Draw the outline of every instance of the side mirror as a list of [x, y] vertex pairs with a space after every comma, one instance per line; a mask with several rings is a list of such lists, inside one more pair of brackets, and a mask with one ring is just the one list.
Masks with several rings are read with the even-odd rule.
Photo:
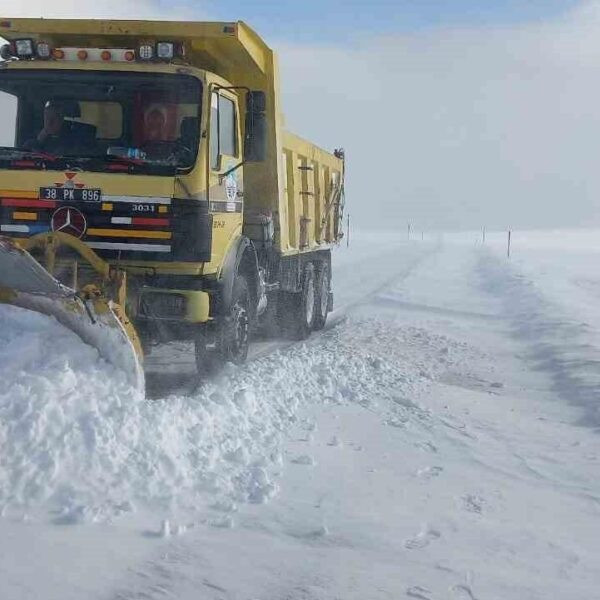
[[261, 91], [248, 91], [246, 98], [245, 137], [244, 152], [244, 162], [262, 162], [266, 160], [267, 138], [266, 107], [266, 100], [265, 93]]

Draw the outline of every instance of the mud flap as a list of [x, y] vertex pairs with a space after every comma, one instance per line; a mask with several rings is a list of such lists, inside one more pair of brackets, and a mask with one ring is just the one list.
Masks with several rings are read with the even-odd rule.
[[20, 307], [54, 317], [62, 325], [76, 334], [86, 343], [97, 349], [100, 356], [120, 370], [124, 371], [131, 385], [144, 392], [144, 378], [141, 360], [121, 323], [114, 312], [119, 308], [108, 300], [101, 298], [85, 301], [73, 290], [63, 285], [53, 277], [27, 252], [16, 245], [12, 240], [0, 237], [0, 302]]

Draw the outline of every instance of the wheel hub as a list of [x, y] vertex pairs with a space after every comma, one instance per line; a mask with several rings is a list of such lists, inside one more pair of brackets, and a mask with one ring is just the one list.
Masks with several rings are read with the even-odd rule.
[[307, 284], [306, 295], [306, 320], [307, 324], [311, 324], [313, 320], [315, 303], [315, 289], [314, 282], [311, 277]]
[[321, 316], [325, 317], [327, 313], [328, 300], [329, 288], [329, 281], [328, 272], [324, 271], [321, 279], [320, 302]]
[[231, 347], [230, 345], [231, 353], [233, 358], [237, 357], [243, 353], [244, 349], [248, 342], [249, 332], [249, 320], [247, 310], [242, 306], [237, 304], [233, 307], [232, 316]]

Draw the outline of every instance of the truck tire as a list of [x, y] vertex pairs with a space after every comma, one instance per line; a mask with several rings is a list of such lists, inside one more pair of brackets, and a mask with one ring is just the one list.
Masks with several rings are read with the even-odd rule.
[[291, 325], [292, 329], [292, 337], [297, 340], [304, 340], [308, 338], [314, 326], [315, 316], [315, 300], [316, 296], [315, 279], [315, 271], [313, 263], [307, 263], [304, 268], [302, 280], [302, 288], [300, 292], [293, 294], [292, 305], [292, 321]]
[[223, 324], [220, 353], [224, 361], [229, 361], [237, 365], [242, 364], [246, 360], [248, 353], [250, 337], [251, 322], [250, 315], [250, 297], [247, 280], [243, 275], [237, 275], [234, 282], [231, 306]]
[[247, 281], [244, 276], [237, 275], [234, 280], [231, 306], [228, 312], [210, 333], [206, 328], [197, 334], [195, 340], [195, 356], [198, 375], [202, 378], [216, 375], [227, 361], [237, 364], [242, 364], [246, 360], [249, 348], [250, 330], [250, 298]]
[[327, 320], [330, 288], [330, 269], [328, 263], [324, 261], [318, 264], [316, 280], [315, 307], [314, 311], [315, 315], [313, 327], [314, 331], [322, 330], [325, 326]]

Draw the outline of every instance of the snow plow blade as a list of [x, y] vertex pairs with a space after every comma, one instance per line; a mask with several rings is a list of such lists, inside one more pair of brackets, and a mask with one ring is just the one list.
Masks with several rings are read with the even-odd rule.
[[[121, 307], [98, 292], [94, 293], [89, 290], [82, 293], [64, 285], [57, 280], [26, 250], [14, 240], [0, 236], [0, 303], [9, 304], [54, 317], [59, 323], [76, 334], [86, 343], [96, 348], [102, 358], [124, 372], [130, 384], [140, 390], [144, 391], [144, 380], [141, 347], [134, 331]], [[59, 238], [59, 234], [50, 234], [39, 245], [44, 246], [53, 242], [66, 243], [73, 248], [81, 242]]]

